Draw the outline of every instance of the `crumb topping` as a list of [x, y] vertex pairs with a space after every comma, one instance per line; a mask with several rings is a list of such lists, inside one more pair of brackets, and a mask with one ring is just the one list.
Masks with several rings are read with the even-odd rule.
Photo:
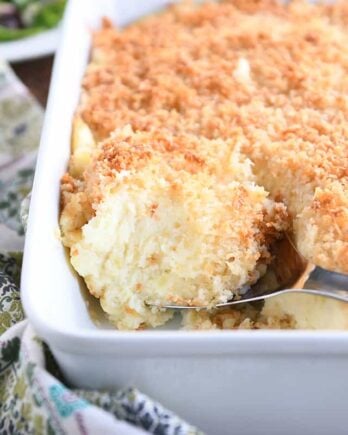
[[[109, 23], [94, 34], [92, 62], [87, 71], [83, 82], [84, 96], [80, 109], [82, 116], [98, 139], [105, 138], [115, 129], [128, 124], [136, 131], [152, 131], [167, 130], [173, 134], [190, 133], [212, 139], [238, 139], [244, 152], [253, 160], [257, 180], [271, 192], [273, 198], [283, 198], [296, 222], [294, 226], [300, 250], [313, 261], [325, 267], [347, 272], [348, 244], [348, 233], [346, 228], [348, 203], [347, 185], [348, 181], [348, 36], [346, 28], [348, 13], [347, 3], [341, 0], [330, 5], [315, 5], [303, 0], [290, 1], [288, 5], [281, 2], [264, 0], [229, 0], [218, 3], [208, 2], [203, 5], [184, 3], [172, 6], [160, 14], [149, 17], [122, 30], [116, 29]], [[195, 153], [186, 157], [194, 169], [199, 166]], [[323, 245], [320, 240], [329, 228], [329, 240]], [[306, 233], [304, 218], [313, 223]]]

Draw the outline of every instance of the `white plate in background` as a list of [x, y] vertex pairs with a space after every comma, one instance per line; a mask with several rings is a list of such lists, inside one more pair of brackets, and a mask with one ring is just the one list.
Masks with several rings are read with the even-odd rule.
[[59, 27], [41, 32], [36, 35], [8, 42], [0, 42], [0, 59], [4, 59], [10, 62], [18, 62], [41, 57], [52, 54], [55, 52], [59, 42], [61, 32]]

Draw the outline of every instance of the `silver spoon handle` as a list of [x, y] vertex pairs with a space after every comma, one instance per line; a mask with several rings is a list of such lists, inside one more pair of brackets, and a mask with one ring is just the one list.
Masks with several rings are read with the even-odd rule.
[[348, 291], [344, 290], [331, 290], [313, 289], [309, 289], [303, 288], [305, 289], [283, 289], [275, 292], [254, 297], [246, 298], [216, 305], [216, 307], [220, 308], [249, 302], [253, 302], [266, 299], [284, 294], [299, 293], [305, 294], [316, 295], [326, 297], [340, 301], [344, 302], [348, 302]]
[[[321, 296], [326, 297], [340, 301], [344, 302], [348, 302], [348, 291], [346, 290], [336, 290], [332, 289], [328, 290], [318, 289], [309, 289], [303, 288], [305, 289], [295, 289], [283, 290], [283, 293], [295, 293], [297, 292], [304, 293]], [[282, 293], [281, 291], [278, 293]]]
[[[284, 294], [305, 294], [321, 296], [344, 302], [348, 302], [348, 290], [338, 290], [334, 289], [330, 290], [314, 289], [310, 289], [302, 288], [296, 289], [284, 289], [267, 294], [257, 296], [242, 298], [237, 300], [233, 300], [225, 303], [218, 304], [213, 308], [223, 308], [235, 305], [242, 304], [250, 302], [254, 302], [267, 299]], [[160, 308], [179, 310], [205, 310], [208, 308], [206, 307], [178, 305], [165, 305]], [[150, 304], [150, 306], [156, 306], [151, 304]]]

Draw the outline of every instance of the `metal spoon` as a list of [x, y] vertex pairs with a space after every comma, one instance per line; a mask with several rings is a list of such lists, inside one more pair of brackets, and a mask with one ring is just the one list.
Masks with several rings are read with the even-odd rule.
[[169, 309], [183, 310], [192, 309], [198, 310], [207, 309], [224, 308], [234, 305], [262, 300], [283, 294], [292, 293], [306, 293], [306, 294], [323, 296], [341, 301], [348, 302], [348, 275], [327, 271], [311, 264], [300, 255], [288, 236], [287, 236], [275, 243], [272, 251], [273, 257], [272, 261], [268, 266], [266, 274], [261, 278], [246, 291], [235, 299], [222, 303], [217, 304], [213, 307], [169, 304], [163, 305], [159, 305], [148, 303], [147, 306]]

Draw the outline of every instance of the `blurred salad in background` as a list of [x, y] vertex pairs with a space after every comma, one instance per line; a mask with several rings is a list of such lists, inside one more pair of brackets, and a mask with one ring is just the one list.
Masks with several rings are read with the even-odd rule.
[[66, 0], [0, 0], [0, 42], [13, 40], [26, 37], [54, 27], [57, 25], [63, 16]]

